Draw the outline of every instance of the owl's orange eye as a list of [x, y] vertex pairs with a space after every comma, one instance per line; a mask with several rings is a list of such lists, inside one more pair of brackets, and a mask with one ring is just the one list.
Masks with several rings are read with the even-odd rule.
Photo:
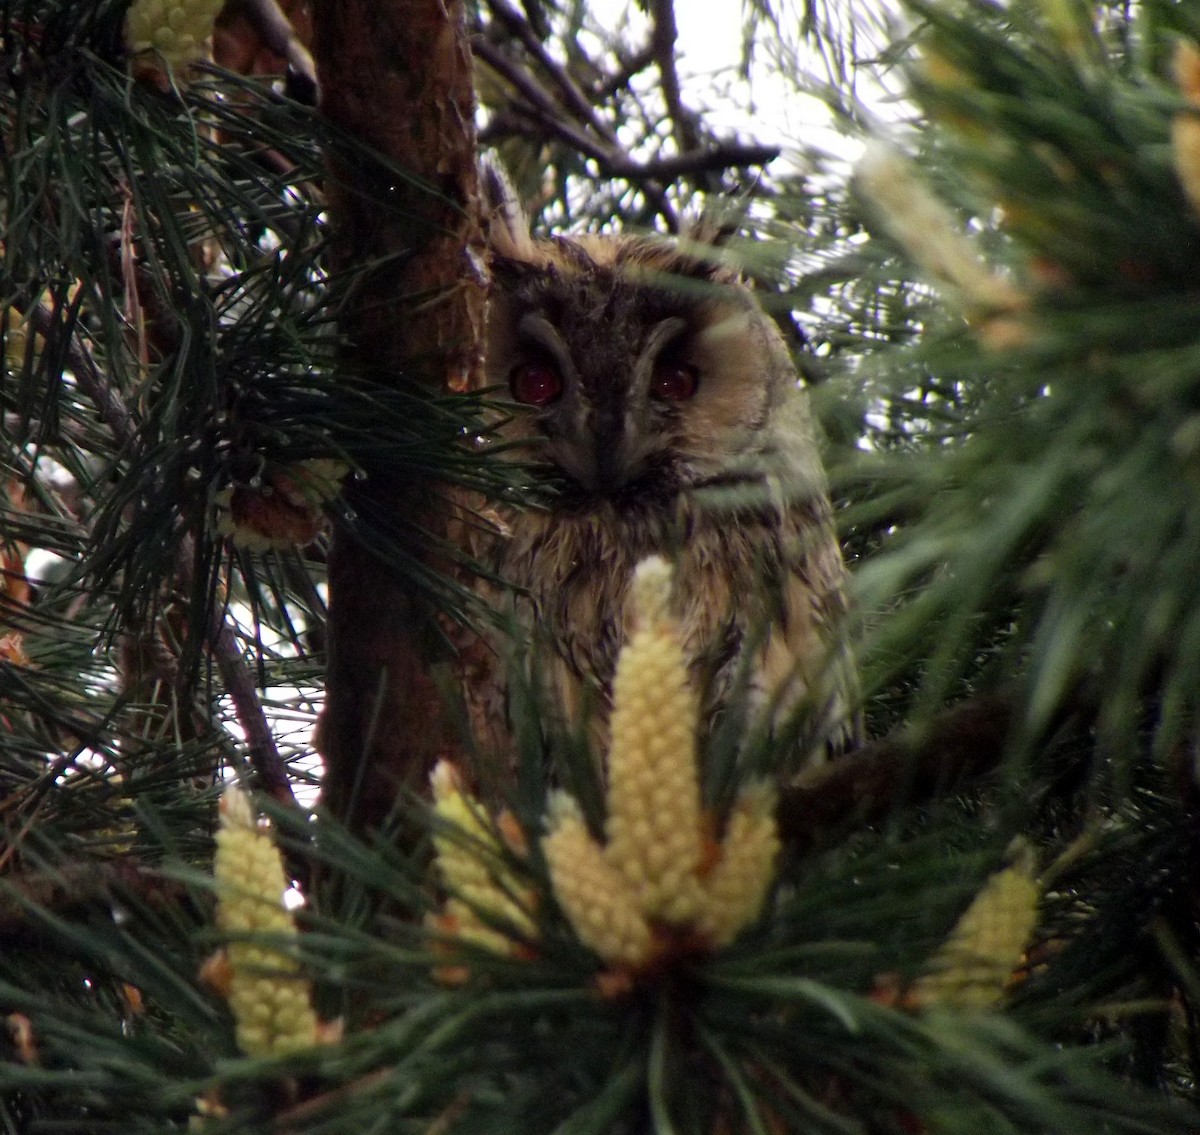
[[656, 369], [651, 386], [652, 397], [672, 401], [686, 401], [695, 395], [699, 381], [699, 372], [696, 367], [679, 363], [670, 362], [662, 364]]
[[563, 382], [560, 374], [554, 367], [541, 363], [526, 363], [515, 368], [510, 376], [510, 386], [513, 397], [520, 403], [536, 406], [544, 406], [554, 401], [562, 394]]

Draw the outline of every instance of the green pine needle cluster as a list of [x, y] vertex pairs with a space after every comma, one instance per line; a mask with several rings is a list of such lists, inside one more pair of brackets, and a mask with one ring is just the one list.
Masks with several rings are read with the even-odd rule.
[[[462, 441], [483, 429], [480, 401], [432, 395], [420, 377], [345, 373], [337, 315], [353, 285], [330, 268], [323, 153], [358, 171], [378, 160], [269, 86], [215, 71], [166, 89], [131, 78], [121, 53], [122, 4], [11, 2], [0, 19], [0, 330], [5, 346], [0, 406], [0, 784], [0, 1130], [398, 1132], [602, 1135], [817, 1132], [835, 1135], [1128, 1132], [1168, 1135], [1197, 1126], [1196, 692], [1200, 687], [1200, 613], [1191, 576], [1199, 559], [1195, 283], [1200, 227], [1176, 175], [1170, 125], [1188, 106], [1168, 67], [1176, 39], [1200, 40], [1200, 9], [1152, 0], [1129, 22], [1114, 8], [1066, 4], [910, 3], [911, 34], [888, 57], [903, 62], [923, 131], [899, 138], [992, 270], [1022, 301], [1000, 312], [963, 306], [869, 199], [837, 187], [773, 186], [768, 253], [746, 263], [779, 290], [781, 319], [803, 302], [865, 618], [869, 714], [878, 731], [899, 722], [936, 748], [939, 711], [998, 688], [1015, 704], [1011, 742], [991, 777], [917, 802], [901, 789], [883, 821], [855, 816], [784, 853], [767, 911], [730, 946], [711, 954], [680, 947], [660, 970], [607, 972], [558, 910], [540, 846], [552, 786], [566, 787], [598, 833], [605, 795], [587, 739], [559, 727], [524, 659], [514, 661], [510, 711], [519, 751], [511, 780], [480, 752], [474, 773], [490, 811], [508, 809], [529, 850], [503, 850], [505, 870], [538, 899], [521, 949], [501, 955], [440, 930], [430, 807], [409, 799], [391, 829], [364, 838], [321, 812], [259, 801], [304, 893], [297, 950], [325, 1027], [321, 1044], [277, 1060], [241, 1055], [229, 1006], [200, 968], [221, 945], [210, 866], [218, 783], [245, 763], [235, 677], [244, 666], [296, 786], [314, 779], [309, 733], [323, 677], [326, 520], [372, 543], [411, 589], [465, 619], [466, 592], [428, 567], [428, 536], [330, 497], [315, 536], [297, 549], [259, 552], [232, 544], [216, 525], [224, 493], [250, 498], [305, 461], [333, 459], [353, 478], [380, 468], [415, 487], [510, 491], [510, 477]], [[919, 1002], [916, 984], [1017, 838], [1036, 849], [1042, 894], [1035, 933], [989, 1013]], [[719, 820], [747, 776], [778, 767], [772, 737], [747, 733], [744, 697], [702, 747], [704, 798]], [[42, 564], [30, 598], [13, 565]], [[755, 27], [780, 18], [760, 4]]]
[[[1085, 10], [1062, 6], [1005, 8], [983, 4], [913, 8], [922, 28], [912, 65], [913, 87], [931, 121], [927, 150], [936, 169], [954, 170], [954, 204], [994, 237], [995, 258], [1029, 302], [1013, 322], [1011, 343], [990, 348], [987, 324], [923, 338], [879, 397], [907, 403], [913, 433], [939, 442], [916, 462], [904, 450], [858, 466], [872, 487], [863, 511], [873, 529], [893, 528], [859, 581], [872, 598], [911, 592], [913, 598], [880, 628], [882, 680], [920, 658], [922, 696], [931, 707], [961, 690], [986, 655], [994, 672], [1023, 675], [1029, 732], [1036, 736], [1080, 701], [1094, 707], [1104, 756], [1122, 770], [1141, 759], [1148, 726], [1158, 760], [1188, 744], [1200, 666], [1200, 615], [1192, 596], [1189, 567], [1197, 556], [1190, 423], [1195, 416], [1193, 291], [1200, 224], [1177, 179], [1169, 139], [1171, 120], [1185, 106], [1164, 62], [1175, 37], [1189, 32], [1186, 7], [1146, 5], [1159, 14], [1158, 70], [1146, 70], [1127, 44], [1110, 45]], [[931, 372], [937, 382], [911, 389], [913, 364]]]

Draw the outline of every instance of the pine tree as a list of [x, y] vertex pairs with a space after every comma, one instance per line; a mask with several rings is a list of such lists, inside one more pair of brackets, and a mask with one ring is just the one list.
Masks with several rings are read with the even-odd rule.
[[[617, 32], [579, 3], [302, 3], [0, 0], [0, 336], [0, 1016], [0, 1118], [6, 1131], [769, 1133], [1181, 1132], [1200, 1128], [1197, 716], [1200, 611], [1192, 584], [1197, 439], [1195, 267], [1200, 261], [1200, 5], [910, 0], [903, 13], [847, 25], [837, 8], [746, 5], [747, 54], [823, 70], [825, 94], [842, 129], [875, 135], [853, 178], [834, 162], [803, 178], [774, 171], [775, 149], [718, 134], [681, 84], [671, 0], [650, 0]], [[790, 332], [821, 412], [863, 619], [861, 656], [871, 741], [826, 769], [778, 784], [773, 740], [746, 730], [738, 704], [711, 737], [701, 731], [673, 627], [669, 564], [642, 565], [635, 625], [621, 656], [609, 752], [562, 732], [519, 659], [509, 682], [518, 755], [511, 775], [465, 739], [449, 690], [481, 611], [455, 531], [454, 502], [521, 489], [483, 446], [488, 397], [473, 381], [479, 305], [476, 142], [498, 150], [544, 226], [613, 222], [662, 229], [757, 182], [730, 246]], [[908, 101], [888, 118], [855, 101], [864, 54]], [[471, 52], [484, 115], [474, 137]]]

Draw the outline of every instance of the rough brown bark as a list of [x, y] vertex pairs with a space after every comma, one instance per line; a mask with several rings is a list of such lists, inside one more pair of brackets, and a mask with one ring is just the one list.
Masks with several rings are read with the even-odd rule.
[[[349, 168], [331, 162], [330, 206], [336, 242], [336, 268], [355, 270], [368, 264], [345, 297], [343, 323], [351, 344], [350, 365], [385, 382], [421, 379], [454, 391], [472, 386], [482, 329], [484, 295], [478, 201], [473, 79], [463, 3], [455, 0], [319, 0], [314, 5], [314, 43], [323, 114], [426, 186], [384, 172], [385, 166]], [[329, 562], [329, 666], [320, 744], [326, 761], [326, 803], [357, 826], [372, 826], [388, 812], [401, 785], [418, 783], [434, 758], [453, 744], [440, 697], [429, 675], [433, 646], [432, 613], [402, 587], [386, 563], [345, 528], [335, 534]], [[358, 498], [350, 502], [360, 516], [393, 518], [396, 530], [445, 531], [447, 519], [427, 485], [402, 484], [384, 468], [375, 468], [353, 490]], [[390, 207], [379, 207], [381, 184]], [[414, 227], [425, 234], [414, 244]]]

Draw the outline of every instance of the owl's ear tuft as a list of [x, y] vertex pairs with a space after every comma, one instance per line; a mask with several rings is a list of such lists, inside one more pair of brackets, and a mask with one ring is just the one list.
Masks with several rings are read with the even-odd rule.
[[748, 209], [748, 198], [720, 198], [707, 203], [702, 213], [685, 227], [678, 240], [679, 247], [695, 265], [691, 275], [710, 279], [715, 283], [727, 284], [741, 281], [741, 272], [726, 247], [745, 221]]
[[704, 211], [696, 221], [685, 229], [682, 235], [689, 243], [714, 249], [724, 248], [739, 229], [742, 218], [731, 214], [726, 209], [714, 210], [710, 208]]
[[483, 158], [480, 167], [480, 181], [486, 237], [492, 252], [500, 258], [516, 261], [532, 261], [536, 259], [535, 247], [529, 229], [529, 223], [508, 175], [501, 164], [495, 158]]
[[675, 260], [670, 270], [677, 275], [721, 285], [739, 284], [742, 279], [740, 268], [730, 254], [721, 247], [733, 230], [721, 240], [713, 239], [713, 234], [700, 230], [690, 230], [676, 238], [675, 246]]

